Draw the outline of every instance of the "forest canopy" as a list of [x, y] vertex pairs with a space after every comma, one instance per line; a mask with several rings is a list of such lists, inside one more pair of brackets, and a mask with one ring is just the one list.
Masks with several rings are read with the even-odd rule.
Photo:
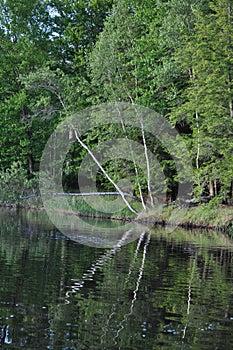
[[[28, 182], [36, 179], [43, 150], [49, 137], [60, 122], [69, 115], [104, 103], [125, 102], [150, 108], [168, 121], [181, 135], [189, 151], [194, 173], [194, 184], [192, 196], [197, 199], [206, 196], [220, 202], [231, 203], [233, 194], [233, 164], [232, 160], [233, 144], [233, 25], [233, 5], [231, 0], [133, 0], [89, 0], [0, 0], [0, 132], [0, 192], [4, 192], [10, 177], [20, 172], [22, 186], [28, 186]], [[176, 199], [178, 179], [171, 156], [160, 142], [154, 141], [149, 133], [138, 135], [136, 130], [127, 130], [127, 136], [144, 143], [159, 161], [164, 172], [170, 199]], [[77, 142], [67, 155], [64, 171], [64, 183], [68, 190], [76, 186], [79, 167], [86, 151]], [[110, 125], [105, 128], [97, 128], [83, 138], [89, 149], [116, 133], [116, 129]], [[106, 172], [116, 181], [121, 174], [124, 161], [116, 163], [108, 161], [105, 165]], [[134, 193], [138, 196], [148, 194], [148, 183], [139, 171], [140, 185], [134, 183]], [[102, 171], [98, 176], [97, 185], [102, 190], [112, 190], [112, 186]], [[128, 174], [132, 174], [134, 164], [127, 162]]]

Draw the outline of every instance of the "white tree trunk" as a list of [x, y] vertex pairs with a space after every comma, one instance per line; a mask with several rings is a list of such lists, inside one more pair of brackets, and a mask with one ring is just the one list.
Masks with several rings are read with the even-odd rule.
[[75, 135], [75, 137], [79, 143], [90, 155], [94, 161], [98, 166], [104, 175], [113, 185], [119, 193], [121, 195], [122, 199], [130, 210], [132, 212], [135, 214], [137, 214], [137, 212], [130, 204], [125, 197], [124, 193], [120, 188], [112, 179], [102, 166], [89, 148], [81, 139], [78, 135], [78, 134], [74, 126], [72, 125], [73, 130]]

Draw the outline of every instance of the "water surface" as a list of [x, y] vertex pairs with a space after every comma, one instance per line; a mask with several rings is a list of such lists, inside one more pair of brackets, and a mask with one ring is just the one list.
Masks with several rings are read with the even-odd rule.
[[[190, 232], [177, 230], [169, 234], [160, 228], [153, 231], [142, 230], [135, 240], [121, 246], [116, 244], [113, 248], [100, 248], [96, 246], [85, 245], [85, 234], [94, 236], [95, 224], [100, 228], [101, 222], [90, 222], [93, 226], [91, 233], [80, 231], [82, 243], [70, 239], [55, 228], [44, 213], [7, 211], [1, 210], [0, 218], [0, 349], [50, 349], [63, 350], [104, 349], [109, 350], [116, 349], [129, 350], [151, 349], [233, 349], [233, 242], [226, 235], [210, 232]], [[102, 223], [105, 228], [112, 223], [106, 221]]]

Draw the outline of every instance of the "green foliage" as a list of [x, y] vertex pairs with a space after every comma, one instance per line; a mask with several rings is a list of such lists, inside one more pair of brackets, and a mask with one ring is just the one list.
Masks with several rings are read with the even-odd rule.
[[[101, 205], [98, 205], [98, 210], [96, 210], [85, 201], [85, 198], [75, 197], [69, 201], [72, 208], [76, 211], [82, 215], [84, 215], [103, 218], [122, 219], [127, 218], [135, 218], [135, 214], [134, 214], [126, 207], [121, 210], [112, 213], [111, 210], [113, 206], [111, 203], [113, 201], [120, 198], [119, 196], [115, 196], [111, 195], [112, 196], [105, 196], [101, 197]], [[131, 204], [137, 211], [141, 211], [143, 209], [142, 208], [141, 204], [134, 200], [130, 200]], [[110, 212], [108, 212], [108, 209], [110, 209]]]
[[[19, 160], [28, 175], [38, 170], [42, 152], [48, 138], [59, 122], [69, 114], [102, 102], [125, 101], [149, 107], [166, 117], [178, 130], [184, 139], [189, 149], [193, 164], [195, 188], [192, 195], [197, 199], [204, 195], [216, 197], [216, 201], [230, 201], [233, 194], [232, 163], [233, 97], [232, 82], [233, 70], [232, 21], [232, 5], [230, 0], [192, 0], [140, 1], [122, 0], [118, 1], [108, 0], [78, 1], [62, 0], [10, 1], [0, 0], [1, 23], [0, 28], [0, 77], [1, 81], [0, 94], [0, 170], [6, 171]], [[178, 179], [173, 160], [164, 147], [146, 135], [146, 141], [150, 150], [157, 157], [164, 172], [169, 190], [175, 195], [178, 182], [185, 180], [187, 173], [182, 174]], [[78, 170], [85, 153], [81, 146], [76, 144], [67, 155], [67, 165], [64, 169], [64, 183], [68, 189], [75, 183]], [[94, 131], [84, 137], [88, 147], [93, 148], [103, 141], [115, 137], [116, 130], [110, 126]], [[122, 169], [120, 159], [118, 164], [107, 162], [106, 168], [116, 182], [125, 176], [132, 182], [133, 164], [126, 164], [127, 169], [115, 172], [115, 168]], [[128, 137], [141, 142], [142, 137], [137, 130], [127, 130]], [[97, 183], [105, 189], [112, 187], [101, 174]], [[183, 163], [182, 152], [177, 143], [171, 147]], [[141, 171], [139, 176], [144, 192], [148, 184]], [[139, 184], [134, 182], [134, 190], [139, 194]]]
[[[232, 62], [233, 49], [231, 44], [232, 32], [232, 9], [229, 1], [223, 1], [209, 2], [210, 9], [208, 13], [200, 9], [193, 12], [195, 19], [195, 26], [191, 35], [186, 35], [185, 40], [175, 54], [175, 58], [182, 68], [183, 72], [189, 79], [187, 88], [182, 91], [183, 103], [175, 107], [172, 114], [172, 118], [178, 123], [184, 121], [189, 124], [192, 131], [191, 142], [191, 146], [196, 174], [195, 179], [200, 196], [205, 189], [213, 183], [218, 183], [219, 190], [215, 191], [214, 195], [228, 193], [232, 175], [232, 163], [229, 156], [228, 150], [232, 148], [232, 134], [233, 124], [232, 101], [233, 97], [232, 90], [232, 71], [233, 67]], [[229, 171], [225, 170], [229, 167]]]
[[37, 189], [38, 185], [37, 177], [35, 176], [29, 180], [27, 172], [20, 162], [13, 162], [10, 168], [5, 171], [3, 169], [0, 173], [0, 203], [19, 204], [21, 197], [25, 196], [25, 195], [34, 193]]

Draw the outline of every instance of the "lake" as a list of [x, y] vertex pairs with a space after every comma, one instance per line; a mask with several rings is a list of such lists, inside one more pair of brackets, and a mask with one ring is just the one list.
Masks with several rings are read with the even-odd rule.
[[[77, 227], [66, 236], [54, 226], [44, 212], [28, 211], [0, 210], [0, 349], [56, 349], [73, 350], [120, 349], [124, 350], [191, 349], [233, 349], [233, 241], [223, 233], [178, 230], [168, 233], [162, 227], [151, 230], [141, 227], [131, 228], [129, 238], [125, 239], [123, 224], [97, 220], [84, 220], [92, 229]], [[108, 242], [107, 231], [111, 237], [112, 227], [120, 227], [117, 234]], [[94, 232], [101, 232], [101, 225], [105, 231], [104, 238]]]

